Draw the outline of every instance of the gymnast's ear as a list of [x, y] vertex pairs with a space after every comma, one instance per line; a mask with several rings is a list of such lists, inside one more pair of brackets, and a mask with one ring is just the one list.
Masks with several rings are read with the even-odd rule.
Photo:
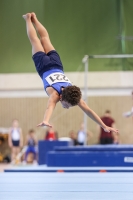
[[62, 94], [60, 94], [60, 100], [62, 100]]

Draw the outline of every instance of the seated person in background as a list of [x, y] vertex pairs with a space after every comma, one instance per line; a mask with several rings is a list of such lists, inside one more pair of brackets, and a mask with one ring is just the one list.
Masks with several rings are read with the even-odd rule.
[[[114, 140], [113, 135], [113, 134], [112, 130], [111, 132], [105, 132], [104, 129], [102, 129], [99, 125], [98, 129], [99, 128], [100, 135], [99, 139], [99, 143], [102, 144], [113, 144], [113, 138]], [[109, 127], [115, 128], [115, 121], [111, 116], [111, 112], [110, 110], [106, 110], [104, 116], [101, 117], [101, 119], [106, 126], [111, 126]]]
[[48, 128], [45, 135], [45, 140], [50, 140], [50, 141], [54, 140], [58, 140], [58, 133], [52, 128]]
[[34, 157], [33, 160], [34, 161], [38, 160], [37, 159], [37, 151], [36, 150], [37, 140], [35, 136], [35, 132], [32, 128], [30, 131], [29, 129], [29, 134], [27, 136], [26, 141], [27, 149], [25, 155], [25, 161], [27, 162], [28, 153], [29, 154], [31, 154], [32, 153]]
[[72, 139], [73, 143], [74, 146], [78, 145], [78, 143], [75, 131], [73, 130], [71, 130], [69, 134], [70, 138]]
[[84, 128], [84, 124], [82, 123], [80, 128], [77, 134], [77, 137], [78, 145], [82, 145], [81, 146], [86, 144], [88, 141], [88, 137], [92, 137], [92, 133], [89, 131], [88, 130], [86, 134]]
[[12, 126], [9, 131], [8, 143], [10, 148], [11, 148], [11, 160], [13, 161], [16, 157], [20, 151], [20, 148], [23, 147], [23, 137], [21, 127], [20, 129], [18, 120], [15, 119], [14, 121], [13, 119]]

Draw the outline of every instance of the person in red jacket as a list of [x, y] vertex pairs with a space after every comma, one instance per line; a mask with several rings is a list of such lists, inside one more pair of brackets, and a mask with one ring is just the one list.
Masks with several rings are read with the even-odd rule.
[[[100, 131], [99, 129], [100, 134], [99, 141], [100, 144], [112, 144], [114, 139], [113, 133], [112, 131], [108, 132], [105, 132], [104, 129], [103, 129], [100, 127], [99, 126]], [[101, 117], [101, 119], [105, 125], [110, 127], [115, 128], [115, 121], [111, 116], [111, 112], [110, 110], [106, 110], [104, 116]]]
[[58, 133], [52, 128], [48, 128], [46, 132], [45, 139], [46, 140], [50, 140], [50, 141], [54, 140], [58, 140]]

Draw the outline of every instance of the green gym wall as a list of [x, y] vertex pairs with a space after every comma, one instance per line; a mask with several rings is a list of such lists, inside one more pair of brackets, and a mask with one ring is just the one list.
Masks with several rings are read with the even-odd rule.
[[[25, 22], [22, 17], [23, 14], [34, 11], [43, 25], [45, 25], [48, 31], [52, 42], [55, 48], [59, 53], [65, 69], [65, 71], [76, 71], [81, 62], [84, 55], [103, 54], [133, 54], [133, 2], [130, 0], [77, 0], [14, 0], [11, 1], [7, 0], [1, 0], [0, 3], [0, 73], [6, 73], [35, 72], [34, 64], [33, 64], [31, 52], [31, 46], [27, 38]], [[133, 59], [94, 59], [90, 61], [90, 71], [104, 71], [127, 70], [133, 70]]]

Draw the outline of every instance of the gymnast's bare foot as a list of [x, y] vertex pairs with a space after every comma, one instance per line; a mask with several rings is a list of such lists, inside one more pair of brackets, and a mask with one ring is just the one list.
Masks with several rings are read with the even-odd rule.
[[22, 16], [25, 20], [26, 20], [31, 18], [31, 13], [28, 13]]
[[33, 11], [31, 14], [31, 21], [34, 23], [37, 18], [35, 13]]

